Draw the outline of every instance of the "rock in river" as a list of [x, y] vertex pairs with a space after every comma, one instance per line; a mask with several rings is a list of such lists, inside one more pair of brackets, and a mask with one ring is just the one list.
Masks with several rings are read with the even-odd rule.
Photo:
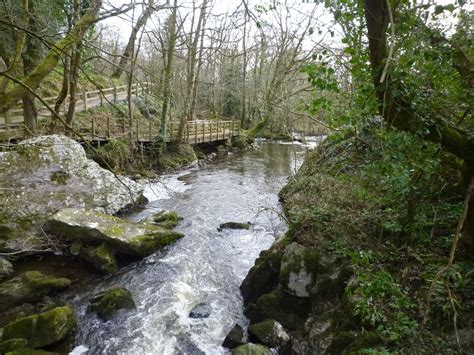
[[75, 209], [64, 209], [53, 216], [49, 219], [46, 225], [46, 229], [53, 234], [67, 238], [73, 241], [81, 241], [87, 244], [98, 244], [105, 243], [114, 248], [120, 253], [139, 256], [146, 256], [163, 247], [170, 244], [183, 236], [181, 233], [145, 223], [136, 223], [100, 213]]
[[66, 207], [82, 208], [108, 214], [113, 214], [125, 208], [145, 202], [142, 186], [125, 177], [117, 177], [111, 172], [102, 168], [95, 162], [88, 159], [82, 146], [70, 138], [59, 135], [51, 135], [38, 137], [23, 141], [7, 152], [0, 152], [0, 186], [3, 196], [0, 202], [0, 226], [0, 250], [24, 250], [33, 248], [42, 243], [41, 237], [41, 227], [49, 216]]
[[248, 344], [242, 345], [232, 350], [232, 355], [273, 355], [273, 352], [268, 348], [262, 345], [249, 343]]
[[5, 326], [2, 337], [3, 342], [13, 339], [26, 339], [29, 348], [36, 348], [43, 347], [56, 342], [62, 339], [72, 330], [76, 323], [76, 318], [71, 306], [65, 306], [63, 307], [57, 307], [49, 311], [21, 318]]
[[97, 312], [98, 316], [106, 320], [111, 319], [116, 312], [121, 309], [135, 309], [135, 304], [131, 292], [123, 288], [116, 287], [108, 290], [94, 297], [91, 301], [89, 308], [90, 311]]
[[70, 280], [63, 278], [57, 278], [45, 275], [37, 271], [29, 271], [0, 284], [0, 311], [2, 311], [19, 304], [29, 302], [35, 302], [39, 300], [44, 296], [68, 288], [71, 284]]
[[228, 222], [220, 224], [218, 230], [227, 229], [243, 229], [247, 230], [250, 228], [250, 224], [248, 223], [238, 222], [234, 222], [230, 221], [232, 222]]
[[201, 303], [197, 305], [191, 310], [191, 311], [189, 315], [190, 318], [207, 318], [211, 315], [212, 310], [211, 306], [205, 303]]
[[87, 262], [91, 264], [94, 268], [103, 273], [107, 274], [116, 272], [118, 269], [118, 265], [113, 252], [107, 245], [103, 244], [99, 246], [92, 246], [81, 248], [81, 257]]
[[229, 332], [224, 340], [222, 346], [229, 349], [232, 349], [241, 345], [245, 344], [243, 328], [238, 324], [236, 324]]

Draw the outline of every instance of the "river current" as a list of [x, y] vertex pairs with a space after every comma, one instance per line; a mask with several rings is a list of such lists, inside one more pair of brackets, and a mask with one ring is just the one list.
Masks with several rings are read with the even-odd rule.
[[[66, 297], [77, 311], [79, 324], [73, 354], [225, 354], [229, 352], [220, 346], [226, 335], [235, 323], [246, 324], [239, 286], [261, 251], [269, 248], [277, 236], [283, 234], [286, 228], [277, 194], [301, 163], [305, 149], [301, 145], [260, 142], [258, 147], [206, 166], [163, 177], [160, 181], [148, 184], [145, 191], [149, 202], [145, 209], [128, 217], [136, 222], [162, 209], [171, 209], [176, 211], [184, 218], [176, 228], [186, 236], [166, 249], [128, 266], [113, 275], [88, 279]], [[87, 312], [88, 301], [92, 296], [105, 289], [116, 286], [124, 287], [132, 292], [137, 306], [136, 311], [121, 311], [111, 321], [105, 322], [98, 319], [95, 314]], [[211, 312], [208, 318], [189, 318], [190, 311], [201, 302], [211, 306]], [[220, 224], [228, 221], [251, 222], [250, 230], [217, 230]]]

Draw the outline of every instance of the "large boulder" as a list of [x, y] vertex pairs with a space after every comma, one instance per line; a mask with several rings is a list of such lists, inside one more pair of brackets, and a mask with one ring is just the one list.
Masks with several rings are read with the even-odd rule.
[[289, 335], [287, 333], [281, 324], [274, 320], [268, 319], [258, 323], [251, 324], [248, 329], [249, 335], [250, 340], [254, 342], [259, 343], [272, 348], [281, 347], [287, 345], [290, 339]]
[[232, 350], [232, 355], [273, 355], [273, 352], [268, 348], [262, 345], [249, 343], [237, 347]]
[[100, 213], [92, 211], [88, 211], [68, 208], [61, 211], [52, 216], [48, 221], [46, 225], [46, 229], [55, 235], [67, 238], [73, 241], [81, 241], [87, 244], [98, 244], [105, 243], [114, 248], [120, 253], [139, 256], [146, 256], [163, 247], [170, 244], [183, 236], [181, 233], [145, 223], [136, 223]]
[[244, 337], [244, 333], [243, 328], [239, 324], [235, 324], [231, 330], [229, 332], [223, 342], [222, 346], [229, 349], [232, 349], [244, 344], [245, 344]]
[[60, 278], [44, 275], [43, 273], [36, 271], [28, 271], [0, 284], [0, 311], [3, 311], [16, 305], [29, 302], [36, 302], [46, 295], [63, 290], [69, 287], [71, 283], [71, 281], [65, 278]]
[[310, 297], [310, 291], [315, 281], [320, 268], [320, 254], [316, 251], [314, 249], [308, 248], [297, 243], [290, 243], [285, 249], [281, 260], [279, 280], [281, 285], [285, 292], [287, 292], [298, 297]]
[[76, 318], [72, 308], [68, 305], [63, 307], [57, 307], [49, 311], [42, 313], [33, 315], [19, 319], [5, 326], [2, 337], [3, 342], [13, 339], [26, 339], [29, 348], [37, 348], [46, 346], [55, 343], [63, 338], [72, 330], [76, 323]]
[[95, 162], [87, 158], [84, 148], [72, 139], [59, 135], [51, 135], [33, 138], [23, 141], [7, 152], [0, 152], [0, 187], [3, 195], [0, 204], [0, 250], [27, 250], [42, 244], [41, 227], [49, 216], [66, 207], [90, 209], [100, 213], [113, 214], [121, 210], [146, 201], [143, 195], [143, 187], [128, 178], [116, 176], [111, 172], [102, 168]]
[[123, 309], [135, 309], [135, 304], [131, 292], [123, 288], [117, 287], [108, 290], [100, 294], [95, 296], [91, 301], [89, 308], [89, 310], [98, 314], [98, 316], [105, 320], [111, 319], [118, 310]]

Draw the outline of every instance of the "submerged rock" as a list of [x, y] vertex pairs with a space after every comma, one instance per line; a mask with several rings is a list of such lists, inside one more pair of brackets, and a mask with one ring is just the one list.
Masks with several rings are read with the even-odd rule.
[[76, 318], [72, 309], [69, 305], [62, 307], [58, 307], [46, 312], [25, 317], [15, 321], [5, 326], [2, 337], [2, 341], [6, 341], [14, 339], [25, 339], [29, 348], [37, 348], [46, 346], [55, 343], [63, 338], [72, 330], [76, 323]]
[[249, 343], [248, 344], [242, 345], [232, 350], [232, 355], [273, 355], [272, 351], [268, 348], [262, 345]]
[[289, 336], [281, 324], [274, 320], [268, 319], [261, 322], [250, 325], [248, 329], [249, 335], [250, 340], [267, 346], [273, 348], [284, 346], [289, 342], [290, 338]]
[[104, 320], [108, 320], [112, 318], [117, 311], [121, 309], [133, 309], [136, 307], [131, 292], [124, 288], [117, 287], [108, 290], [94, 297], [91, 301], [89, 308], [89, 310], [97, 313], [99, 317], [103, 318]]
[[37, 271], [29, 271], [0, 284], [0, 311], [5, 310], [11, 307], [19, 304], [38, 301], [43, 297], [49, 294], [66, 289], [70, 286], [71, 282], [69, 279], [49, 276]]
[[243, 328], [238, 324], [236, 324], [229, 332], [224, 340], [222, 346], [229, 349], [232, 349], [244, 344], [245, 345]]
[[103, 273], [115, 273], [118, 269], [118, 265], [113, 252], [107, 245], [103, 244], [99, 246], [93, 246], [81, 248], [81, 257], [87, 262], [91, 264], [94, 268]]
[[189, 315], [190, 318], [208, 318], [212, 312], [212, 310], [211, 306], [205, 303], [201, 303], [197, 305], [191, 310], [191, 311]]
[[142, 186], [125, 177], [117, 177], [111, 172], [102, 168], [95, 162], [88, 159], [82, 145], [69, 138], [58, 134], [33, 138], [21, 142], [8, 152], [0, 152], [0, 187], [2, 191], [0, 222], [2, 226], [0, 249], [8, 251], [17, 250], [27, 250], [42, 244], [41, 228], [49, 216], [64, 208], [69, 207], [90, 209], [102, 213], [113, 214], [125, 208], [145, 202]]
[[225, 229], [243, 229], [247, 230], [250, 228], [250, 224], [248, 223], [239, 222], [235, 222], [229, 221], [231, 222], [221, 223], [218, 229], [220, 230]]
[[49, 219], [46, 225], [47, 230], [56, 235], [64, 237], [74, 241], [81, 241], [92, 244], [106, 243], [121, 253], [125, 254], [141, 256], [146, 256], [151, 254], [155, 251], [172, 243], [183, 236], [183, 234], [146, 223], [136, 223], [100, 213], [75, 209], [64, 209], [53, 216]]

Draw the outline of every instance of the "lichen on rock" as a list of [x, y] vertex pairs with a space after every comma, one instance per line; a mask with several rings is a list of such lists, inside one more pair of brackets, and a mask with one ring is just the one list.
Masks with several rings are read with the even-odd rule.
[[113, 214], [127, 207], [144, 202], [143, 187], [128, 178], [117, 176], [101, 167], [95, 162], [87, 158], [85, 151], [79, 143], [67, 137], [59, 135], [37, 137], [23, 141], [7, 152], [0, 152], [0, 186], [4, 195], [0, 203], [1, 214], [0, 221], [9, 231], [3, 238], [1, 248], [10, 251], [31, 249], [44, 243], [40, 236], [41, 227], [49, 216], [66, 207], [84, 208], [108, 214]]
[[53, 216], [49, 219], [46, 225], [46, 229], [50, 232], [58, 236], [64, 237], [72, 241], [80, 241], [90, 244], [98, 244], [105, 243], [114, 248], [119, 253], [140, 256], [146, 256], [151, 254], [155, 251], [172, 243], [183, 236], [181, 233], [145, 223], [136, 223], [100, 213], [75, 209], [64, 209]]

